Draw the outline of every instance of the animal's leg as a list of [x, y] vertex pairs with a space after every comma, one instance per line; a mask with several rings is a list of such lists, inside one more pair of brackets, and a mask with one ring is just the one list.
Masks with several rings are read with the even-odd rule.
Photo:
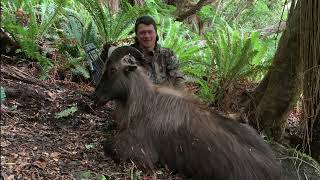
[[152, 146], [144, 141], [140, 138], [137, 138], [134, 133], [131, 133], [127, 131], [123, 131], [118, 135], [111, 141], [107, 141], [106, 140], [104, 149], [106, 154], [111, 156], [114, 160], [119, 161], [123, 161], [132, 160], [135, 164], [144, 169], [154, 169], [154, 164], [157, 163], [158, 159], [158, 155], [157, 153]]

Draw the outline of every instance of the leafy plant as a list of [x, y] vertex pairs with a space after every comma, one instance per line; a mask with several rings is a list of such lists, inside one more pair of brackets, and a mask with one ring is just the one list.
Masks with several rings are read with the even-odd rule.
[[143, 5], [147, 8], [148, 14], [152, 15], [156, 20], [159, 20], [164, 18], [162, 17], [169, 18], [174, 18], [174, 14], [176, 10], [176, 7], [174, 6], [165, 4], [164, 1], [160, 0], [147, 0], [149, 1], [144, 1], [145, 4]]
[[94, 22], [97, 27], [99, 35], [101, 36], [104, 42], [116, 42], [121, 40], [127, 38], [129, 33], [132, 29], [136, 18], [146, 12], [145, 8], [138, 6], [132, 6], [128, 3], [124, 2], [123, 1], [121, 10], [119, 12], [113, 13], [110, 10], [110, 8], [103, 4], [102, 4], [97, 0], [80, 0], [80, 2], [83, 6], [90, 14], [92, 17]]
[[88, 150], [89, 150], [95, 147], [95, 145], [91, 144], [85, 144], [85, 148]]
[[67, 117], [73, 115], [77, 110], [78, 112], [78, 110], [77, 106], [73, 106], [71, 107], [66, 109], [60, 112], [55, 114], [55, 118], [59, 119]]
[[217, 27], [216, 30], [206, 34], [205, 36], [207, 44], [210, 49], [212, 54], [211, 71], [209, 82], [211, 82], [210, 86], [212, 91], [215, 95], [215, 100], [221, 105], [224, 94], [239, 80], [248, 78], [249, 76], [253, 74], [261, 71], [261, 65], [263, 57], [266, 51], [266, 47], [260, 41], [258, 32], [244, 33], [238, 30], [236, 26], [232, 27], [227, 24], [223, 27]]
[[84, 55], [77, 58], [71, 56], [68, 52], [64, 52], [68, 60], [68, 61], [64, 68], [67, 70], [71, 70], [71, 71], [74, 75], [78, 75], [82, 76], [87, 79], [90, 78], [90, 74], [87, 68], [87, 63], [85, 58], [83, 58]]
[[159, 27], [159, 42], [163, 47], [166, 47], [174, 51], [176, 55], [180, 61], [182, 71], [186, 74], [194, 78], [202, 78], [202, 76], [205, 76], [208, 69], [209, 62], [207, 56], [209, 51], [204, 47], [203, 41], [199, 35], [191, 31], [185, 26], [180, 22], [175, 22], [171, 19], [163, 19]]
[[60, 0], [53, 1], [45, 0], [40, 2], [23, 0], [21, 1], [9, 1], [3, 2], [3, 11], [2, 26], [11, 34], [21, 47], [21, 51], [25, 53], [29, 58], [37, 60], [41, 67], [43, 71], [42, 78], [46, 77], [48, 71], [52, 66], [52, 61], [40, 53], [40, 48], [38, 44], [43, 38], [53, 24], [57, 16], [62, 9], [64, 5], [64, 1]]
[[98, 178], [101, 180], [107, 180], [106, 176], [104, 175], [102, 175]]
[[100, 36], [98, 34], [97, 28], [90, 13], [80, 4], [78, 3], [73, 3], [70, 7], [66, 7], [65, 10], [65, 14], [66, 14], [62, 19], [60, 23], [62, 29], [61, 38], [69, 39], [73, 39], [76, 40], [76, 45], [77, 43], [79, 49], [85, 47], [83, 46], [89, 43], [93, 43], [98, 46], [102, 44], [102, 40]]
[[91, 171], [89, 170], [82, 172], [81, 175], [81, 179], [85, 179], [85, 180], [93, 178], [91, 177], [93, 176]]
[[201, 79], [197, 79], [196, 83], [200, 85], [200, 89], [198, 93], [198, 96], [203, 99], [205, 100], [209, 100], [209, 101], [213, 99], [214, 97], [214, 96], [211, 90], [208, 82]]
[[5, 90], [1, 85], [0, 90], [0, 102], [4, 101], [6, 97]]

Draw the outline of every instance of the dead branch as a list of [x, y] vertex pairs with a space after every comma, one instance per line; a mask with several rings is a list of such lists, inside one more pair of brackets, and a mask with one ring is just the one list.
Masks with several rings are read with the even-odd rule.
[[180, 15], [176, 18], [176, 21], [182, 21], [189, 17], [190, 16], [196, 13], [200, 10], [201, 10], [201, 8], [211, 2], [211, 0], [200, 0], [194, 7], [184, 13]]
[[261, 38], [263, 38], [264, 39], [273, 34], [279, 33], [285, 30], [286, 26], [286, 22], [280, 22], [280, 24], [278, 23], [265, 28], [259, 30], [261, 33]]

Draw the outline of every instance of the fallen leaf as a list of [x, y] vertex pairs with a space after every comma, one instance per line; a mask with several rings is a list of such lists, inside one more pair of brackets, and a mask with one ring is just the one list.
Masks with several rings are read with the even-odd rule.
[[47, 165], [46, 161], [42, 158], [39, 158], [38, 160], [33, 163], [33, 165], [43, 170], [44, 170]]
[[7, 180], [14, 180], [15, 179], [14, 175], [11, 175], [7, 177]]
[[17, 172], [20, 173], [23, 168], [28, 165], [30, 164], [28, 163], [23, 163], [19, 165], [15, 168], [16, 173]]
[[11, 154], [15, 160], [16, 159], [20, 156], [18, 154], [14, 153]]
[[50, 101], [54, 101], [56, 98], [56, 94], [49, 91], [47, 91], [47, 95], [49, 96], [48, 100]]
[[55, 161], [59, 161], [59, 157], [60, 153], [58, 152], [54, 152], [50, 154], [50, 157]]
[[1, 139], [1, 147], [6, 147], [10, 145], [12, 143], [10, 141]]
[[24, 149], [23, 151], [18, 153], [18, 155], [22, 156], [26, 156], [27, 154]]

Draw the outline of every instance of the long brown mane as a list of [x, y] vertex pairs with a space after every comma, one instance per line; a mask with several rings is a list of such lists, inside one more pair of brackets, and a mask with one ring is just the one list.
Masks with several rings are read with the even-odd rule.
[[[122, 56], [114, 56], [106, 70], [107, 73], [111, 69], [117, 68], [117, 72], [108, 76], [104, 76], [101, 81], [105, 83], [97, 87], [96, 91], [98, 97], [103, 97], [108, 94], [115, 98], [120, 97], [127, 97], [121, 99], [116, 113], [121, 130], [117, 136], [113, 139], [107, 148], [113, 152], [119, 158], [123, 160], [131, 159], [141, 166], [150, 169], [154, 169], [157, 163], [168, 166], [171, 169], [183, 173], [192, 178], [197, 179], [238, 180], [276, 180], [280, 179], [280, 168], [274, 158], [272, 151], [259, 135], [250, 127], [246, 125], [224, 117], [206, 108], [197, 100], [189, 97], [178, 91], [165, 87], [154, 86], [139, 67], [133, 68], [131, 65], [121, 62]], [[111, 87], [104, 87], [108, 84]]]

